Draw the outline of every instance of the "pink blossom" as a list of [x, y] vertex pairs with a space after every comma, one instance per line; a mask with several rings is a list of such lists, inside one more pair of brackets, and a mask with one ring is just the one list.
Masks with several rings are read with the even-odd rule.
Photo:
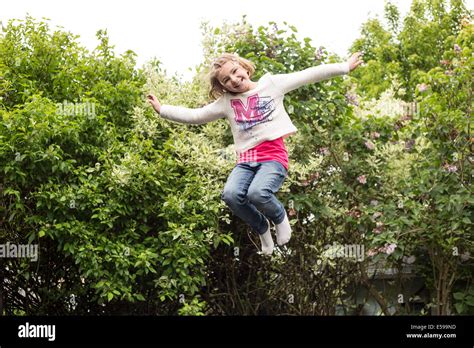
[[362, 175], [357, 178], [358, 182], [362, 184], [366, 184], [367, 180], [365, 175]]
[[379, 250], [377, 249], [371, 249], [367, 251], [367, 256], [370, 257], [377, 255], [379, 252]]
[[449, 65], [450, 63], [450, 61], [448, 60], [442, 60], [441, 59], [440, 64], [445, 65]]
[[454, 166], [448, 166], [448, 171], [451, 172], [457, 172], [457, 166], [453, 165]]
[[377, 228], [376, 227], [373, 231], [374, 234], [379, 234], [383, 231], [381, 229]]
[[380, 234], [383, 230], [384, 226], [384, 223], [382, 222], [377, 222], [376, 224], [376, 228], [372, 231], [376, 234]]
[[320, 175], [318, 172], [314, 172], [316, 173], [312, 173], [306, 180], [304, 180], [301, 182], [302, 186], [308, 186], [312, 183], [319, 179]]
[[388, 255], [392, 254], [395, 250], [397, 246], [396, 244], [392, 243], [391, 244], [387, 244], [383, 247], [383, 251]]
[[424, 83], [420, 84], [417, 87], [419, 92], [423, 92], [427, 90], [428, 88], [428, 86]]
[[461, 52], [461, 48], [458, 44], [454, 44], [454, 49], [456, 53], [460, 53]]
[[325, 147], [321, 148], [320, 148], [319, 152], [324, 155], [329, 155], [330, 153], [329, 149]]
[[360, 218], [361, 214], [360, 210], [356, 209], [357, 208], [352, 208], [351, 210], [347, 212], [347, 216], [348, 215], [354, 218]]
[[458, 169], [456, 165], [452, 165], [446, 164], [443, 166], [444, 169], [450, 173], [458, 172], [457, 171]]
[[365, 143], [365, 145], [369, 150], [373, 150], [375, 147], [375, 145], [369, 140], [368, 139]]
[[371, 134], [371, 138], [376, 139], [378, 139], [380, 137], [380, 133], [376, 132], [372, 132]]

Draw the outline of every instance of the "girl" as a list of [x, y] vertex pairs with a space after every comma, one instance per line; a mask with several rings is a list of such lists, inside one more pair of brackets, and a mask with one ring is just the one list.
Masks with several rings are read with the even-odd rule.
[[156, 96], [149, 94], [147, 99], [157, 113], [170, 120], [192, 124], [203, 124], [226, 116], [230, 124], [238, 158], [238, 162], [229, 177], [222, 193], [222, 197], [233, 213], [242, 219], [259, 235], [264, 255], [272, 255], [274, 244], [270, 231], [270, 220], [275, 224], [277, 245], [285, 245], [291, 239], [291, 229], [285, 209], [275, 196], [287, 175], [288, 165], [288, 155], [283, 139], [297, 131], [284, 108], [283, 99], [285, 94], [305, 84], [313, 83], [350, 72], [362, 63], [361, 53], [357, 52], [345, 63], [330, 64], [317, 66], [296, 73], [273, 75], [266, 73], [257, 83], [251, 80], [255, 68], [253, 63], [234, 54], [226, 53], [217, 58], [211, 67], [210, 76], [211, 89], [209, 95], [216, 101], [201, 108], [193, 109], [168, 105], [161, 105]]

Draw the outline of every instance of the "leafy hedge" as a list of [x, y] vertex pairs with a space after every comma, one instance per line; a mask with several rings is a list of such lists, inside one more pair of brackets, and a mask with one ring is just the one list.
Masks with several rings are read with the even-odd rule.
[[[220, 192], [235, 162], [228, 125], [223, 120], [200, 126], [187, 126], [159, 119], [145, 103], [145, 93], [153, 92], [165, 103], [197, 107], [208, 103], [204, 68], [217, 53], [232, 50], [256, 63], [256, 80], [266, 72], [285, 73], [341, 60], [324, 49], [313, 47], [309, 39], [299, 40], [295, 26], [273, 23], [255, 28], [245, 21], [216, 28], [203, 24], [204, 60], [190, 83], [166, 75], [157, 59], [138, 70], [131, 50], [117, 57], [104, 31], [98, 31], [99, 46], [92, 52], [83, 49], [71, 33], [50, 29], [48, 23], [31, 19], [9, 22], [0, 38], [0, 160], [1, 166], [0, 243], [40, 244], [39, 260], [0, 258], [3, 283], [4, 314], [179, 314], [183, 315], [256, 314], [324, 315], [361, 313], [363, 305], [356, 301], [357, 288], [364, 288], [376, 300], [384, 314], [432, 314], [473, 313], [472, 261], [473, 230], [472, 161], [472, 108], [473, 26], [458, 5], [449, 12], [451, 35], [441, 49], [441, 62], [408, 66], [397, 50], [379, 51], [380, 40], [391, 46], [389, 30], [415, 41], [410, 23], [422, 17], [428, 27], [438, 22], [420, 16], [419, 8], [435, 9], [433, 0], [415, 1], [412, 10], [402, 26], [394, 6], [387, 5], [390, 30], [370, 20], [353, 47], [365, 49], [368, 64], [347, 78], [340, 77], [298, 89], [284, 97], [287, 110], [300, 132], [286, 140], [290, 155], [290, 173], [279, 195], [291, 219], [294, 237], [286, 250], [278, 250], [270, 261], [257, 254], [258, 238], [238, 219], [234, 217], [220, 199]], [[411, 264], [429, 292], [421, 312], [414, 308], [415, 295], [407, 291], [403, 270]], [[373, 265], [397, 270], [389, 291], [383, 292], [374, 283]], [[358, 246], [364, 253], [361, 259], [340, 256], [341, 246]], [[412, 107], [410, 112], [386, 109], [387, 103]], [[390, 80], [377, 73], [376, 65], [393, 71]], [[416, 109], [405, 103], [400, 100], [416, 101]]]

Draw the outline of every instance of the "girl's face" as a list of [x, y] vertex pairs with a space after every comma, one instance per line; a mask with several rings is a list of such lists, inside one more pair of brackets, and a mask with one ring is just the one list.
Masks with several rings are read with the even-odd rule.
[[222, 86], [228, 91], [232, 93], [243, 93], [253, 88], [255, 84], [249, 79], [249, 74], [247, 70], [246, 70], [236, 62], [229, 61], [222, 65], [217, 77]]

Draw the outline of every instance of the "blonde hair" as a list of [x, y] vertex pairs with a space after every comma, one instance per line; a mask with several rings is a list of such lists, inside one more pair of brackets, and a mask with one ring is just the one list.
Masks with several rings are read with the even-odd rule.
[[223, 95], [227, 91], [218, 80], [218, 74], [223, 65], [230, 61], [237, 63], [243, 68], [248, 71], [249, 77], [250, 79], [255, 71], [255, 65], [250, 61], [246, 59], [240, 57], [236, 54], [229, 53], [225, 53], [215, 59], [211, 66], [209, 73], [210, 85], [209, 97], [212, 99], [216, 99]]

